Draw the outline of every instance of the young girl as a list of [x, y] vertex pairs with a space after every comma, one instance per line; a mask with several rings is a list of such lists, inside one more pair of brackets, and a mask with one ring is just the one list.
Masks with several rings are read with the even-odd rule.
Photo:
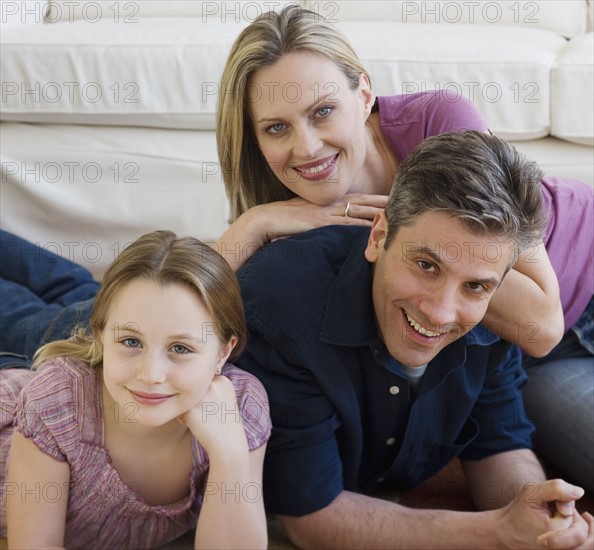
[[[232, 48], [221, 78], [217, 120], [217, 142], [225, 186], [231, 203], [232, 225], [218, 241], [219, 250], [237, 270], [257, 248], [275, 239], [329, 224], [368, 225], [383, 206], [400, 165], [425, 138], [451, 131], [469, 130], [490, 131], [487, 123], [468, 100], [443, 91], [374, 97], [369, 75], [344, 35], [334, 26], [323, 21], [317, 13], [291, 6], [277, 12], [265, 13], [242, 31]], [[577, 180], [543, 177], [541, 189], [549, 221], [542, 244], [524, 252], [490, 302], [484, 324], [532, 356], [545, 358], [530, 365], [525, 404], [537, 426], [536, 451], [585, 487], [594, 490], [594, 425], [591, 418], [594, 405], [594, 237], [594, 196], [591, 187]]]
[[[91, 277], [67, 261], [38, 248], [38, 259], [44, 258], [47, 268], [43, 274], [38, 260], [33, 270], [22, 267], [13, 277], [35, 272], [30, 282], [41, 299], [22, 299], [30, 289], [22, 287], [18, 307], [11, 309], [13, 322], [19, 310], [24, 318], [30, 333], [63, 330], [75, 316], [85, 325], [89, 302], [94, 301], [88, 325], [77, 328], [70, 339], [53, 341], [40, 348], [35, 357], [35, 369], [1, 369], [1, 450], [3, 483], [0, 490], [2, 536], [7, 534], [10, 548], [148, 548], [162, 545], [195, 528], [195, 548], [265, 548], [268, 542], [261, 488], [261, 474], [264, 454], [271, 427], [265, 391], [257, 379], [226, 362], [237, 357], [245, 343], [246, 332], [240, 293], [234, 274], [226, 262], [209, 247], [193, 238], [181, 238], [165, 230], [145, 235], [126, 248], [107, 271], [95, 300], [72, 301], [67, 297], [92, 293]], [[3, 233], [2, 251], [23, 259], [25, 250], [34, 251], [35, 246]], [[6, 281], [3, 267], [2, 294], [17, 287], [15, 281]], [[53, 313], [52, 328], [42, 327]], [[47, 292], [60, 293], [49, 300]]]

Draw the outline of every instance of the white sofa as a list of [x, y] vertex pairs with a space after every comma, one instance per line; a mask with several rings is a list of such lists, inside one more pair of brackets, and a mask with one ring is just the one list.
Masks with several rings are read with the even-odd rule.
[[[165, 227], [212, 242], [224, 231], [228, 216], [227, 200], [221, 178], [214, 137], [216, 95], [223, 62], [237, 34], [263, 10], [280, 8], [285, 2], [113, 1], [1, 1], [2, 25], [0, 56], [2, 95], [0, 133], [2, 148], [0, 225], [87, 266], [99, 277], [124, 245], [146, 231]], [[594, 122], [592, 5], [587, 0], [501, 1], [471, 0], [374, 2], [304, 1], [300, 2], [336, 24], [347, 34], [371, 75], [373, 90], [379, 95], [445, 88], [470, 98], [497, 134], [513, 141], [550, 174], [575, 177], [593, 183]]]

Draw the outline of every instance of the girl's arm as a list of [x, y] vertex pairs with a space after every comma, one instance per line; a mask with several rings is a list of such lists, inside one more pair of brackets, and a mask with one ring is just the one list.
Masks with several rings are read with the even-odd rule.
[[257, 449], [234, 456], [218, 456], [211, 460], [203, 503], [196, 530], [195, 549], [231, 548], [238, 549], [244, 548], [249, 549], [268, 548], [267, 526], [262, 493], [262, 471], [266, 445], [263, 445]]
[[7, 532], [9, 549], [53, 549], [64, 548], [64, 536], [69, 490], [70, 470], [68, 463], [59, 461], [42, 452], [31, 439], [25, 437], [15, 430], [13, 434], [10, 452], [6, 490], [7, 498]]
[[[277, 238], [285, 237], [327, 225], [347, 225], [370, 226], [375, 214], [386, 206], [387, 196], [377, 195], [349, 194], [333, 204], [325, 206], [318, 206], [299, 197], [286, 201], [281, 201], [255, 206], [241, 215], [225, 232], [219, 239], [215, 246], [218, 251], [236, 271], [256, 252], [264, 245]], [[345, 216], [346, 203], [350, 203], [349, 216]]]
[[491, 300], [483, 322], [489, 328], [505, 339], [516, 344], [526, 352], [535, 357], [542, 357], [551, 351], [561, 339], [564, 333], [564, 320], [557, 278], [542, 242], [537, 246], [524, 251], [517, 262], [506, 276]]
[[254, 549], [267, 547], [267, 526], [262, 493], [262, 474], [265, 445], [250, 451], [234, 388], [232, 383], [226, 376], [216, 376], [202, 402], [187, 413], [181, 418], [207, 452], [209, 459], [208, 477], [204, 490], [203, 502], [196, 529], [195, 548], [215, 548]]

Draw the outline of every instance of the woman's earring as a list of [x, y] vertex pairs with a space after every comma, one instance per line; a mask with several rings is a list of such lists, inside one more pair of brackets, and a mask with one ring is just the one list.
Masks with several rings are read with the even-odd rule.
[[216, 376], [220, 376], [221, 374], [221, 368], [218, 368], [215, 373]]

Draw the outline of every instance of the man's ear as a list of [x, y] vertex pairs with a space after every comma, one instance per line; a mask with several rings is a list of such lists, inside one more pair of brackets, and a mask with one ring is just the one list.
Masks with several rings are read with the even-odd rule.
[[382, 252], [387, 234], [387, 220], [384, 212], [382, 211], [376, 214], [372, 224], [372, 226], [368, 242], [365, 252], [365, 257], [369, 262], [374, 263], [378, 260]]

